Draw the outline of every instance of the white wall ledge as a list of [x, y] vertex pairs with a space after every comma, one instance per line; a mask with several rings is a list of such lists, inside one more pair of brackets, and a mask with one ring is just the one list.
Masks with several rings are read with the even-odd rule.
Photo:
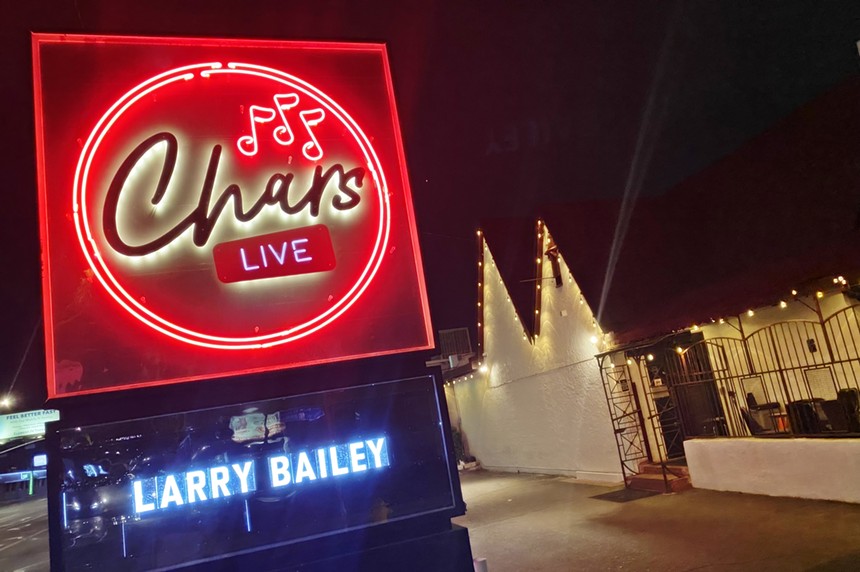
[[755, 494], [860, 503], [860, 439], [817, 439], [716, 438], [688, 440], [684, 443], [692, 484], [697, 488]]

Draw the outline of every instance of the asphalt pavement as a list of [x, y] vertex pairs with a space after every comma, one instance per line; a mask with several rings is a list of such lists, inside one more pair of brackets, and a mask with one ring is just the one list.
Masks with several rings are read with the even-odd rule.
[[[693, 489], [679, 494], [658, 495], [621, 502], [593, 498], [617, 489], [579, 483], [571, 478], [507, 473], [477, 472], [461, 474], [463, 494], [468, 506], [467, 515], [454, 521], [469, 528], [474, 556], [486, 558], [488, 572], [656, 571], [663, 572], [753, 571], [758, 572], [854, 572], [860, 570], [860, 505], [729, 493]], [[625, 497], [623, 489], [616, 496]]]
[[7, 572], [37, 572], [49, 570], [47, 503], [45, 498], [35, 500], [6, 504], [0, 507], [0, 570]]
[[[694, 490], [679, 494], [650, 496], [622, 502], [626, 495], [616, 489], [581, 483], [567, 477], [483, 472], [461, 473], [464, 498], [468, 505], [468, 514], [454, 521], [469, 528], [474, 556], [486, 558], [488, 572], [657, 571], [662, 572], [837, 572], [860, 571], [860, 505]], [[49, 571], [46, 499], [0, 505], [0, 572]], [[594, 497], [616, 492], [614, 501]]]

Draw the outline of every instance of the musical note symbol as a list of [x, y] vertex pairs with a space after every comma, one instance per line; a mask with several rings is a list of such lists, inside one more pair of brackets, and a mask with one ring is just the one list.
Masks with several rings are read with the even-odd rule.
[[[323, 155], [322, 149], [311, 128], [317, 125], [323, 121], [325, 117], [325, 112], [321, 109], [314, 109], [312, 110], [300, 111], [299, 115], [304, 125], [311, 140], [303, 145], [302, 150], [305, 157], [310, 160], [315, 161], [320, 159]], [[312, 155], [311, 153], [312, 148], [316, 150]]]
[[237, 146], [240, 152], [247, 156], [252, 156], [257, 154], [258, 150], [258, 142], [256, 124], [266, 123], [274, 120], [276, 116], [275, 110], [261, 106], [251, 105], [249, 110], [251, 129], [251, 135], [247, 135], [240, 137], [237, 141]]
[[275, 128], [273, 134], [274, 138], [280, 145], [287, 146], [294, 142], [294, 135], [290, 127], [284, 112], [298, 105], [300, 97], [296, 94], [279, 94], [274, 96], [276, 110], [283, 124]]

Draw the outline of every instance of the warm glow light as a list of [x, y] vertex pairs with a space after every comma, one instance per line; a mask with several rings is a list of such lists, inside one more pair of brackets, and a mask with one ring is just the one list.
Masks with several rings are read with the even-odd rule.
[[751, 309], [746, 312], [747, 316], [750, 317], [754, 316], [755, 312]]
[[693, 325], [691, 329], [694, 333], [695, 332], [699, 331], [699, 326], [697, 325]]
[[652, 361], [655, 359], [653, 354], [649, 353], [646, 357], [647, 361]]
[[823, 298], [824, 297], [824, 293], [821, 291], [817, 291], [816, 293], [816, 297], [819, 299]]
[[797, 296], [798, 292], [797, 290], [793, 289], [791, 291], [792, 296]]
[[477, 232], [477, 236], [481, 236], [482, 235], [482, 231], [480, 230], [475, 231]]
[[631, 358], [627, 358], [626, 362], [628, 366], [629, 365], [633, 365], [633, 360]]
[[598, 342], [598, 337], [596, 336], [592, 336], [591, 335], [590, 340], [592, 344], [597, 344]]
[[488, 367], [486, 364], [482, 364], [479, 368], [480, 373], [486, 374], [488, 371]]
[[12, 398], [8, 396], [4, 396], [1, 401], [0, 399], [0, 404], [3, 408], [7, 408], [11, 407], [12, 403]]
[[783, 309], [787, 308], [788, 305], [786, 301], [780, 301], [779, 304], [780, 308]]
[[718, 324], [725, 324], [725, 320], [722, 318], [720, 318], [718, 322], [720, 323]]
[[676, 352], [679, 354], [683, 354], [684, 351], [682, 347], [678, 346], [677, 348], [676, 346]]

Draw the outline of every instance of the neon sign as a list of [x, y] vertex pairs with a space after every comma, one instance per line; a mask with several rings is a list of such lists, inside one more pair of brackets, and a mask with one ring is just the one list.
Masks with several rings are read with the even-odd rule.
[[[256, 462], [252, 459], [237, 462], [133, 480], [131, 484], [134, 514], [142, 514], [238, 496], [244, 496], [258, 491], [257, 470]], [[322, 480], [335, 478], [382, 469], [390, 466], [387, 437], [377, 437], [287, 454], [272, 455], [266, 458], [269, 488], [274, 491]]]
[[253, 470], [253, 460], [228, 465], [211, 467], [201, 470], [193, 470], [180, 474], [169, 474], [162, 476], [132, 481], [134, 512], [138, 514], [190, 504], [248, 493], [256, 490], [256, 479]]
[[[46, 261], [45, 292], [50, 396], [265, 370], [426, 348], [432, 340], [411, 201], [384, 48], [374, 45], [36, 35], [34, 41], [41, 214]], [[75, 350], [77, 342], [91, 336], [93, 324], [110, 334], [106, 356], [140, 347], [148, 355], [156, 351], [158, 366], [117, 376], [119, 367], [85, 362], [93, 355]], [[94, 288], [84, 313], [73, 307], [82, 276]], [[76, 363], [79, 380], [57, 380], [63, 359]], [[113, 371], [112, 380], [93, 380], [94, 372]], [[92, 69], [94, 76], [80, 78], [68, 70]], [[349, 339], [363, 328], [374, 328], [374, 335]], [[127, 355], [124, 364], [141, 363], [141, 358]], [[70, 101], [83, 102], [84, 109], [70, 107]], [[176, 373], [160, 374], [167, 363]], [[236, 352], [236, 358], [224, 357], [222, 350]], [[62, 144], [77, 140], [75, 150]]]
[[[166, 335], [191, 344], [222, 349], [254, 349], [287, 343], [317, 331], [342, 315], [359, 298], [376, 275], [389, 238], [390, 216], [387, 187], [382, 167], [367, 137], [349, 115], [325, 94], [299, 79], [279, 71], [257, 65], [229, 62], [226, 67], [219, 63], [207, 63], [181, 67], [149, 78], [119, 98], [102, 117], [89, 136], [78, 161], [73, 199], [77, 234], [83, 252], [97, 278], [115, 300], [141, 322]], [[243, 210], [241, 188], [233, 182], [211, 203], [223, 147], [217, 144], [212, 147], [196, 208], [149, 242], [132, 246], [123, 240], [118, 209], [130, 175], [145, 154], [157, 145], [166, 148], [156, 187], [149, 201], [154, 207], [160, 205], [172, 180], [178, 154], [177, 138], [172, 132], [158, 132], [139, 143], [125, 159], [113, 176], [103, 201], [102, 216], [94, 218], [87, 210], [92, 164], [104, 141], [126, 112], [144, 96], [191, 82], [223, 77], [229, 74], [265, 79], [276, 88], [283, 84], [301, 91], [311, 100], [326, 107], [351, 136], [350, 143], [357, 144], [358, 160], [368, 166], [346, 170], [339, 162], [325, 169], [320, 165], [314, 165], [309, 190], [294, 204], [289, 203], [289, 189], [295, 176], [292, 172], [270, 174], [263, 194], [247, 211]], [[288, 322], [285, 328], [270, 333], [241, 336], [213, 335], [196, 328], [185, 327], [144, 304], [122, 284], [110, 262], [110, 255], [99, 248], [94, 232], [99, 222], [106, 241], [118, 255], [141, 256], [157, 252], [191, 230], [192, 243], [199, 248], [206, 246], [220, 217], [230, 202], [236, 222], [247, 223], [255, 219], [265, 207], [278, 206], [284, 214], [293, 215], [307, 208], [312, 217], [319, 217], [319, 205], [325, 190], [334, 178], [345, 199], [338, 195], [331, 199], [333, 208], [341, 210], [352, 209], [361, 202], [357, 189], [349, 186], [350, 180], [361, 188], [365, 170], [370, 170], [377, 198], [377, 218], [372, 247], [357, 279], [337, 301], [302, 323]], [[312, 162], [323, 157], [310, 126], [321, 124], [326, 114], [315, 109], [307, 112], [315, 118], [307, 121], [300, 111], [310, 141], [301, 146], [305, 157]], [[256, 124], [262, 122], [259, 114], [270, 110], [252, 105], [249, 113], [252, 135], [238, 138], [238, 148], [250, 137], [254, 156], [259, 150]], [[156, 210], [147, 214], [146, 222], [162, 218]], [[277, 138], [276, 153], [282, 140]]]

